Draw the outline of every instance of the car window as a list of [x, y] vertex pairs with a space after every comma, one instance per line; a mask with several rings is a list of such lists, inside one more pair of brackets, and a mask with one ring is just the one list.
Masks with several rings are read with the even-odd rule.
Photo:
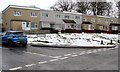
[[6, 32], [5, 36], [6, 35], [12, 34], [10, 32]]
[[23, 35], [23, 32], [15, 32], [13, 33], [11, 34], [22, 35]]

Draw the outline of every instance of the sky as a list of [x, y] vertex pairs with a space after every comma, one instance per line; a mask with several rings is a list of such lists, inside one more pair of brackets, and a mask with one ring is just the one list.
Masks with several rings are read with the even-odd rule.
[[[48, 9], [58, 1], [59, 0], [0, 0], [0, 14], [7, 6], [11, 5], [15, 5], [26, 6], [34, 6], [38, 7], [42, 9]], [[120, 0], [106, 0], [109, 2], [115, 2]], [[104, 0], [88, 0], [91, 1], [91, 2], [98, 1], [102, 1]], [[118, 10], [116, 9], [114, 5], [113, 9], [116, 11]], [[80, 0], [84, 2], [87, 1], [89, 1], [87, 0]], [[75, 1], [77, 0], [73, 0], [71, 1]]]
[[0, 0], [0, 12], [1, 12], [9, 5], [15, 5], [28, 6], [33, 6], [33, 5], [38, 7], [42, 9], [48, 9], [58, 1], [56, 0]]

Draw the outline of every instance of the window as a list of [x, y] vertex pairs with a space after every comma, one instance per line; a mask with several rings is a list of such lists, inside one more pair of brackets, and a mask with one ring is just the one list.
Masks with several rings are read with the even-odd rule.
[[31, 17], [37, 17], [37, 13], [35, 12], [31, 12], [30, 16], [31, 14]]
[[21, 16], [22, 15], [21, 11], [14, 11], [14, 16]]
[[71, 28], [74, 28], [74, 24], [71, 24]]
[[75, 16], [75, 19], [80, 19], [80, 16]]
[[113, 22], [113, 20], [110, 20], [110, 22]]
[[69, 17], [70, 16], [66, 15], [63, 17], [69, 19]]
[[83, 21], [87, 21], [87, 18], [83, 18]]
[[109, 21], [107, 18], [105, 22], [108, 23]]
[[118, 30], [118, 27], [116, 26], [112, 26], [112, 30]]
[[90, 20], [93, 22], [95, 22], [95, 19], [93, 18]]
[[96, 21], [101, 22], [101, 20], [99, 19]]
[[50, 16], [46, 13], [42, 14], [42, 16], [46, 17]]
[[58, 15], [55, 15], [55, 17], [60, 18], [60, 15], [56, 14]]
[[26, 24], [26, 27], [29, 27], [30, 26], [28, 21]]

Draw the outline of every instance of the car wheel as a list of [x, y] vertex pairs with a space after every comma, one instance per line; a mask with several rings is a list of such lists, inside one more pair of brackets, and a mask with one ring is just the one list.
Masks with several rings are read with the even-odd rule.
[[14, 46], [14, 44], [12, 40], [8, 40], [8, 45], [10, 46]]
[[27, 43], [25, 43], [21, 45], [24, 47], [27, 47]]

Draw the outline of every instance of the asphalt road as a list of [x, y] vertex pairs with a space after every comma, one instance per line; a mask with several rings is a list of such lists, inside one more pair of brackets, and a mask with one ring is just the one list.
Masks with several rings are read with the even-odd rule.
[[12, 48], [7, 46], [3, 46], [3, 48], [0, 48], [0, 54], [2, 54], [2, 60], [1, 59], [0, 61], [2, 61], [2, 68], [4, 70], [118, 70], [118, 47], [114, 48], [99, 48], [101, 49], [95, 48], [91, 49], [87, 48], [59, 48], [41, 47], [37, 47], [27, 46], [27, 48], [19, 47]]

